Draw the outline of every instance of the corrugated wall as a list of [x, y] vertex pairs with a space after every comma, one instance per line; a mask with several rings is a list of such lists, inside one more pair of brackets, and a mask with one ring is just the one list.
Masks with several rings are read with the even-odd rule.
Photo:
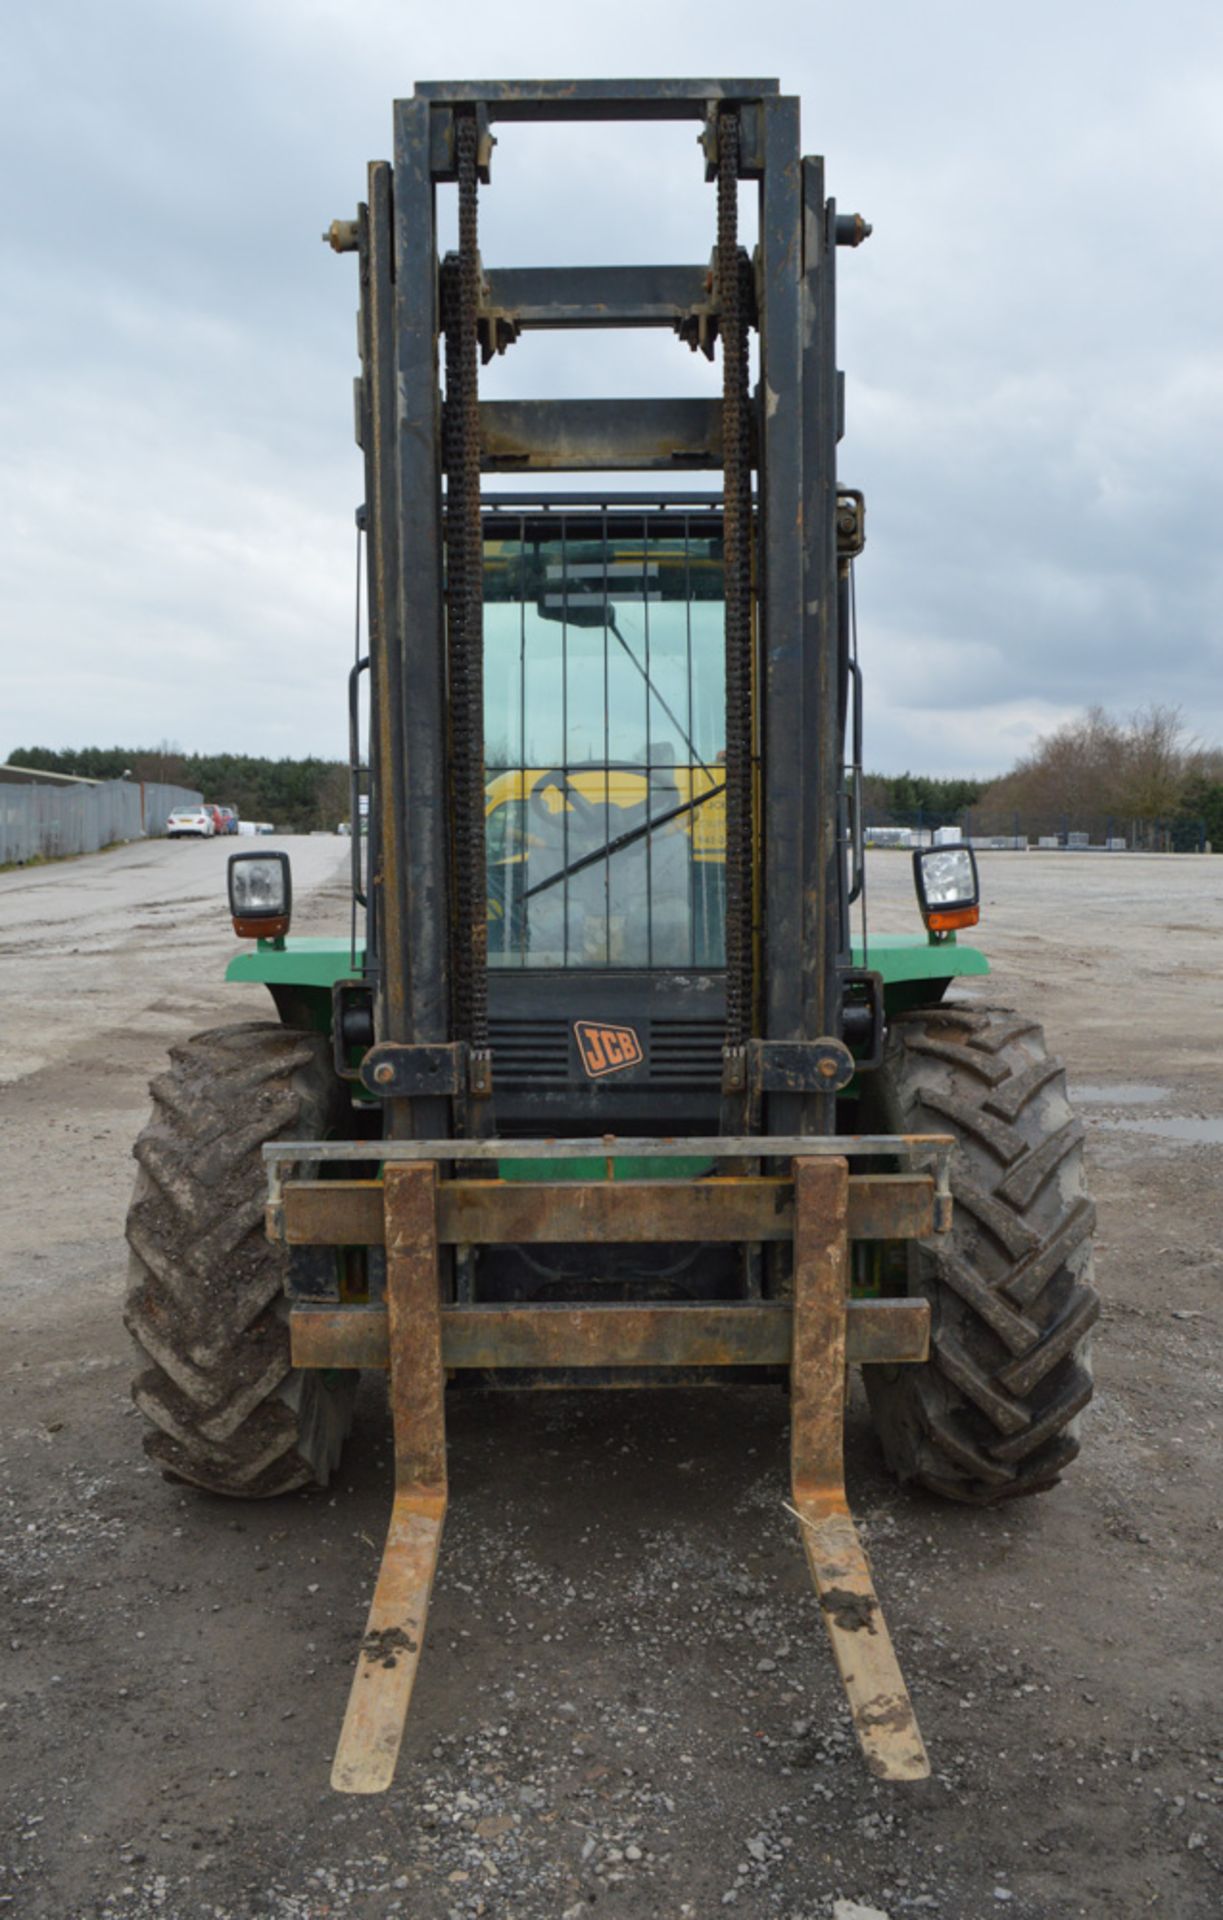
[[117, 780], [92, 785], [28, 784], [0, 783], [0, 865], [93, 852], [113, 843], [163, 835], [169, 813], [175, 808], [199, 805], [201, 794], [174, 785]]

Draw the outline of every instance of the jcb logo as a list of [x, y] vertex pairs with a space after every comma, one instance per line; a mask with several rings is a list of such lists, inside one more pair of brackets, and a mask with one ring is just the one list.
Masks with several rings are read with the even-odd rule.
[[632, 1028], [578, 1020], [574, 1030], [583, 1067], [589, 1077], [599, 1077], [637, 1065], [643, 1060], [643, 1051], [637, 1035]]

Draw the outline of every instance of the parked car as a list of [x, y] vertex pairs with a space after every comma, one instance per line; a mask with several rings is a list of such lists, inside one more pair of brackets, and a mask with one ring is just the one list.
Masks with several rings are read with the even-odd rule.
[[217, 830], [212, 810], [204, 806], [193, 808], [175, 809], [167, 820], [166, 832], [167, 838], [192, 837], [213, 837]]

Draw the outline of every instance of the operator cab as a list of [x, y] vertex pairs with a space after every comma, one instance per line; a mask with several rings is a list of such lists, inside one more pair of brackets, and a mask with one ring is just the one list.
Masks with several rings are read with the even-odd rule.
[[484, 633], [485, 767], [490, 1033], [501, 1130], [548, 1131], [551, 1117], [568, 1132], [717, 1131], [725, 1018], [725, 687], [721, 507], [714, 496], [589, 498], [498, 498], [485, 502]]

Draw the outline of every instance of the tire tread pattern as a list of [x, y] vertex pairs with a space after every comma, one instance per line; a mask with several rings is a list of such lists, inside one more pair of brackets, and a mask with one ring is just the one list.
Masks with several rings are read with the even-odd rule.
[[1089, 1335], [1101, 1307], [1090, 1273], [1095, 1210], [1082, 1185], [1083, 1126], [1068, 1107], [1062, 1063], [1047, 1053], [1040, 1024], [1009, 1009], [951, 1004], [906, 1013], [893, 1020], [885, 1060], [866, 1095], [869, 1123], [884, 1131], [952, 1131], [957, 1137], [951, 1180], [955, 1208], [952, 1232], [911, 1249], [910, 1287], [932, 1301], [932, 1357], [920, 1366], [863, 1369], [873, 1414], [888, 1460], [902, 1478], [959, 1501], [982, 1505], [1052, 1486], [1079, 1450], [1079, 1419], [1092, 1394]]
[[340, 1123], [342, 1097], [324, 1037], [262, 1022], [207, 1031], [171, 1050], [171, 1067], [152, 1081], [153, 1114], [133, 1149], [139, 1171], [127, 1222], [129, 1273], [123, 1318], [136, 1344], [139, 1366], [132, 1397], [146, 1421], [145, 1450], [167, 1475], [222, 1494], [261, 1498], [328, 1481], [347, 1431], [357, 1375], [307, 1375], [291, 1369], [285, 1280], [289, 1255], [264, 1236], [265, 1175], [260, 1148], [274, 1138], [320, 1138]]

